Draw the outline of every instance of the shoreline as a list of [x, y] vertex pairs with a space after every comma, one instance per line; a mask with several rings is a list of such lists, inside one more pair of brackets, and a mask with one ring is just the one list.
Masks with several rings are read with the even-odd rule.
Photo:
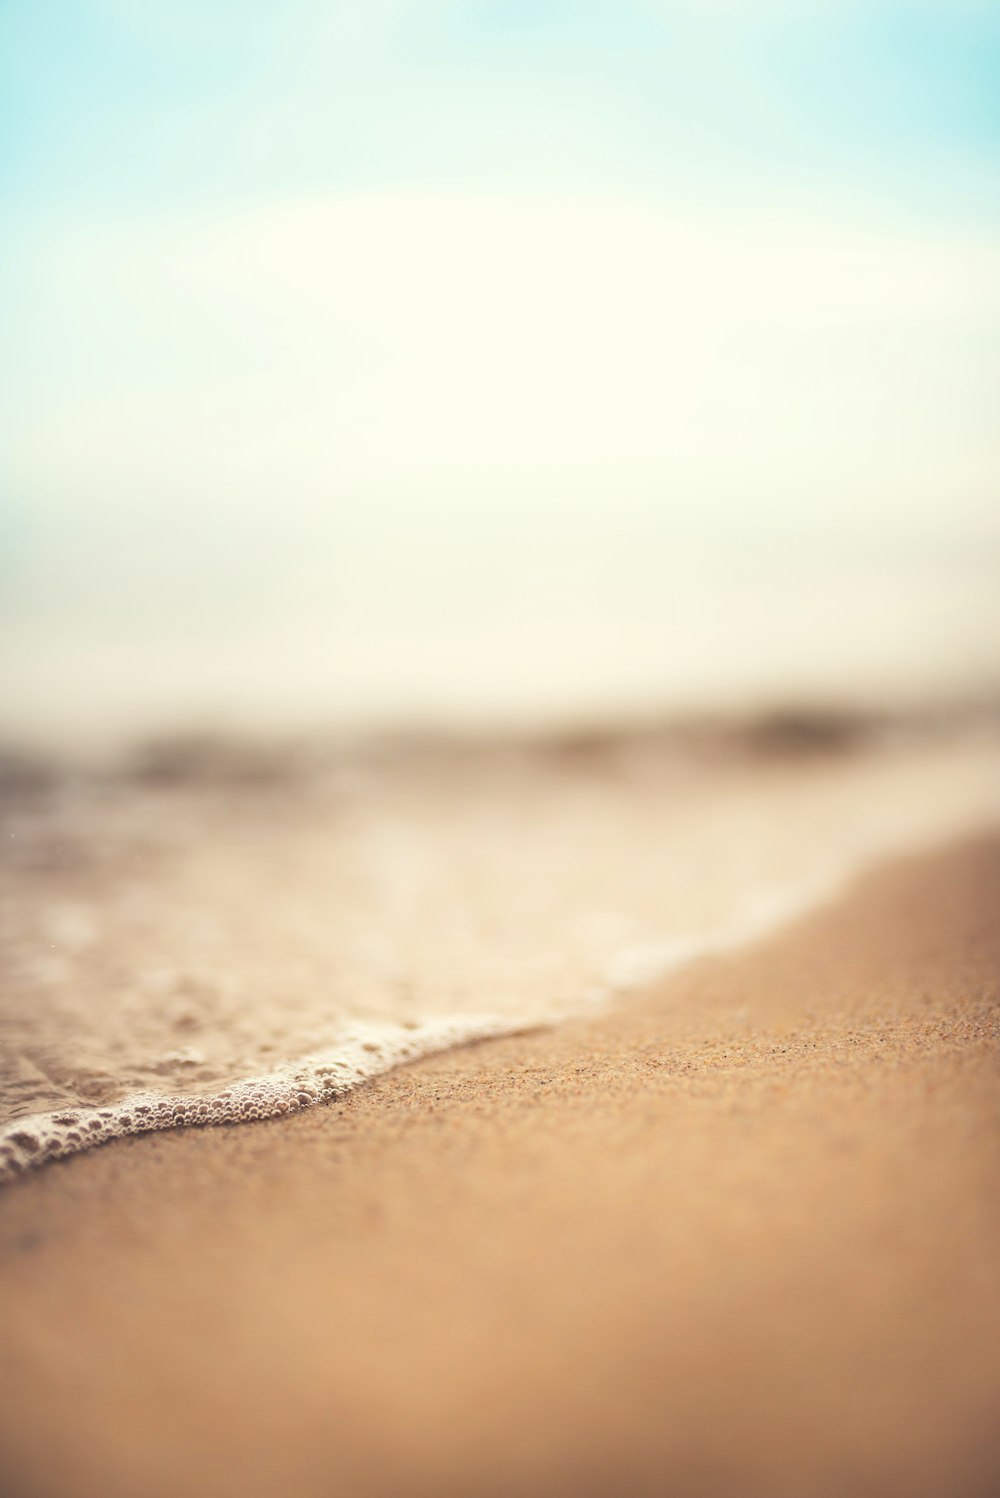
[[354, 1024], [335, 1045], [316, 1054], [293, 1057], [261, 1076], [234, 1079], [221, 1093], [202, 1095], [160, 1092], [132, 1092], [104, 1107], [70, 1107], [16, 1118], [0, 1125], [0, 1190], [26, 1172], [123, 1138], [174, 1128], [231, 1126], [291, 1115], [309, 1107], [329, 1105], [377, 1077], [414, 1062], [488, 1040], [545, 1030], [594, 1013], [598, 1005], [627, 1002], [692, 964], [753, 946], [834, 900], [868, 871], [866, 864], [805, 879], [796, 891], [770, 892], [767, 899], [756, 898], [727, 927], [621, 948], [609, 964], [610, 989], [595, 1003], [593, 998], [551, 1019], [518, 1019], [496, 1015], [435, 1017], [407, 1026]]
[[993, 738], [817, 750], [815, 724], [808, 751], [712, 757], [627, 737], [596, 746], [410, 751], [338, 771], [287, 766], [288, 780], [264, 783], [237, 770], [227, 749], [190, 751], [180, 779], [126, 780], [12, 788], [4, 803], [0, 897], [5, 909], [0, 1074], [0, 1179], [127, 1132], [287, 1114], [409, 1058], [475, 1035], [520, 1031], [599, 1011], [703, 957], [752, 944], [831, 896], [880, 859], [948, 841], [992, 822], [998, 810]]
[[625, 1002], [541, 1032], [450, 1051], [385, 1074], [333, 1103], [274, 1122], [130, 1138], [26, 1176], [0, 1192], [1, 1464], [15, 1498], [133, 1498], [133, 1494], [351, 1494], [661, 1493], [982, 1495], [1000, 1479], [994, 1412], [1000, 1393], [1000, 1109], [996, 1084], [1000, 1063], [1000, 837], [990, 836], [869, 871], [847, 894], [747, 949], [705, 958]]

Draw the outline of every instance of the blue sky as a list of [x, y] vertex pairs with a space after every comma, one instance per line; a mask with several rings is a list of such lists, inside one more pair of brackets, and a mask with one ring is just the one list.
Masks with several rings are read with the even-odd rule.
[[650, 0], [646, 3], [536, 0], [373, 0], [369, 5], [262, 1], [166, 5], [130, 0], [6, 0], [2, 13], [5, 114], [5, 199], [20, 212], [89, 204], [112, 208], [233, 200], [295, 190], [423, 186], [558, 190], [638, 189], [858, 197], [892, 214], [995, 219], [1000, 111], [1000, 11], [987, 3], [793, 0]]
[[[189, 682], [193, 642], [211, 699], [271, 651], [271, 682], [313, 652], [308, 692], [349, 697], [376, 658], [384, 707], [414, 676], [415, 649], [434, 701], [460, 697], [487, 654], [506, 693], [531, 676], [524, 659], [550, 662], [528, 693], [537, 702], [564, 676], [603, 691], [632, 653], [637, 699], [715, 674], [777, 692], [833, 661], [846, 615], [859, 621], [830, 681], [877, 659], [881, 682], [933, 655], [937, 680], [1000, 672], [982, 641], [1000, 630], [988, 599], [1000, 597], [997, 410], [1000, 350], [1000, 9], [978, 0], [618, 0], [613, 4], [512, 0], [253, 0], [225, 4], [191, 0], [6, 0], [0, 5], [3, 388], [3, 609], [23, 685], [6, 696], [17, 712], [50, 708], [72, 679], [81, 701], [133, 691], [136, 677]], [[738, 582], [744, 622], [754, 613], [746, 566], [759, 577], [760, 627], [737, 661], [724, 620], [706, 645], [696, 624]], [[803, 624], [802, 568], [826, 568], [822, 599]], [[896, 599], [879, 657], [878, 568]], [[684, 628], [667, 629], [670, 599], [683, 599]], [[939, 563], [950, 569], [947, 586], [920, 582]], [[569, 640], [589, 642], [571, 670]]]

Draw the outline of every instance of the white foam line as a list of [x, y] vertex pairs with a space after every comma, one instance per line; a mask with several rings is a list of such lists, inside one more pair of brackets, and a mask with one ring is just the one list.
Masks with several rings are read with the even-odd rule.
[[737, 918], [719, 930], [629, 944], [618, 951], [608, 964], [605, 975], [609, 991], [616, 994], [648, 986], [700, 958], [732, 952], [762, 939], [809, 912], [830, 902], [858, 870], [852, 865], [821, 873], [801, 881], [793, 889], [779, 888], [760, 892]]
[[[0, 1184], [47, 1161], [66, 1157], [113, 1139], [173, 1127], [228, 1124], [283, 1116], [344, 1095], [363, 1082], [398, 1065], [465, 1044], [541, 1027], [542, 1022], [483, 1015], [452, 1019], [434, 1018], [409, 1027], [385, 1023], [356, 1024], [342, 1031], [337, 1044], [285, 1064], [268, 1073], [231, 1083], [216, 1094], [201, 1096], [146, 1091], [134, 1093], [108, 1106], [70, 1106], [13, 1120], [0, 1128]], [[847, 878], [844, 870], [800, 883], [794, 891], [772, 891], [757, 897], [739, 917], [721, 930], [625, 946], [614, 956], [606, 972], [607, 987], [596, 992], [600, 1000], [647, 986], [701, 957], [731, 951], [757, 940], [828, 899]], [[592, 1002], [552, 1016], [552, 1023], [593, 1009]]]
[[[232, 1123], [282, 1116], [346, 1094], [361, 1083], [404, 1063], [480, 1040], [520, 1033], [594, 1010], [594, 1004], [650, 985], [703, 957], [732, 952], [760, 940], [830, 901], [872, 863], [905, 850], [875, 844], [857, 857], [801, 880], [794, 886], [760, 892], [737, 918], [719, 930], [629, 944], [618, 951], [605, 968], [605, 988], [592, 989], [590, 1002], [547, 1018], [507, 1018], [495, 1015], [429, 1019], [411, 1026], [357, 1023], [341, 1032], [340, 1044], [299, 1058], [263, 1075], [235, 1082], [207, 1097], [139, 1092], [106, 1107], [69, 1107], [13, 1120], [0, 1128], [0, 1185], [32, 1167], [119, 1137], [175, 1127]], [[942, 841], [941, 831], [911, 840], [905, 851], [913, 853]], [[949, 828], [950, 839], [964, 831], [983, 830], [978, 817], [967, 827]]]
[[596, 990], [599, 999], [646, 987], [702, 957], [727, 954], [765, 938], [814, 910], [827, 905], [870, 868], [887, 859], [916, 855], [995, 828], [1000, 807], [992, 807], [985, 817], [979, 812], [957, 818], [946, 826], [932, 827], [908, 838], [884, 840], [877, 836], [863, 842], [852, 856], [844, 858], [800, 879], [792, 886], [780, 886], [758, 891], [740, 915], [721, 929], [627, 944], [615, 954], [605, 969], [606, 990]]
[[337, 1045], [302, 1057], [260, 1076], [237, 1081], [208, 1096], [173, 1095], [150, 1091], [135, 1092], [108, 1106], [70, 1106], [13, 1120], [0, 1128], [0, 1184], [41, 1163], [62, 1158], [115, 1138], [174, 1127], [234, 1123], [282, 1116], [337, 1098], [363, 1082], [402, 1063], [480, 1040], [525, 1030], [525, 1023], [494, 1016], [470, 1016], [459, 1019], [431, 1019], [408, 1027], [394, 1024], [356, 1024], [343, 1031]]

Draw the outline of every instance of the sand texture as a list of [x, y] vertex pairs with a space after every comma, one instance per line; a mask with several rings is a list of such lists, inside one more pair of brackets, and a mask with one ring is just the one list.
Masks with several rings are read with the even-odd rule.
[[484, 1043], [397, 1070], [328, 1105], [278, 1121], [126, 1139], [24, 1176], [0, 1192], [0, 1469], [10, 1498], [221, 1498], [511, 1494], [970, 1495], [1000, 1491], [1000, 840], [980, 840], [891, 864], [861, 878], [842, 899], [745, 951], [705, 958], [649, 991], [547, 1031]]

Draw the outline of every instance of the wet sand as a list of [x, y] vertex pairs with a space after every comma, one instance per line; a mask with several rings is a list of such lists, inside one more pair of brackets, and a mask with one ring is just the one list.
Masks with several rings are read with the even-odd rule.
[[25, 1176], [0, 1193], [0, 1488], [12, 1498], [271, 1495], [768, 1494], [984, 1495], [1000, 1490], [1000, 838], [900, 861], [862, 878], [844, 898], [747, 951], [707, 959], [595, 1017], [429, 1059], [381, 1078], [338, 1102], [279, 1121], [127, 1139]]

